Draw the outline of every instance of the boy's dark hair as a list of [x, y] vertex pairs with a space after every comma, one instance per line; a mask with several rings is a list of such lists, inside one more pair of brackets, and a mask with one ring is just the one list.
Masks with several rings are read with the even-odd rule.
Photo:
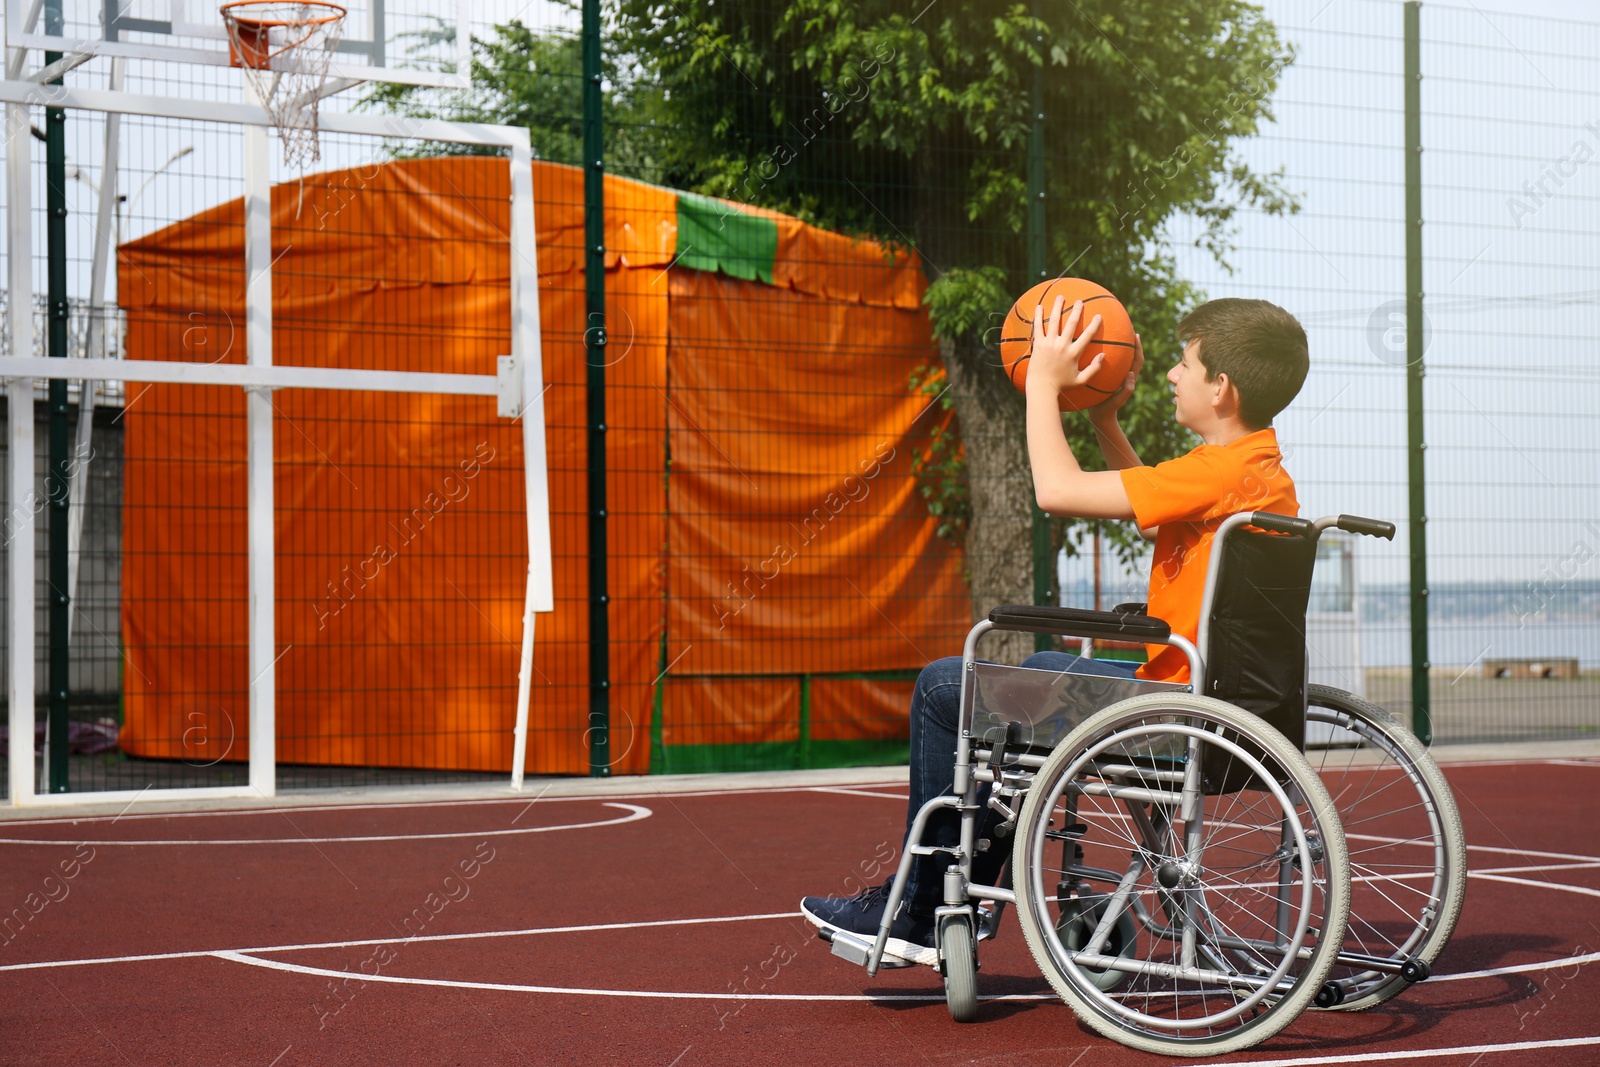
[[1201, 304], [1182, 319], [1177, 327], [1182, 343], [1200, 341], [1199, 358], [1206, 370], [1208, 382], [1224, 372], [1238, 391], [1240, 420], [1256, 430], [1270, 426], [1274, 416], [1288, 405], [1298, 393], [1309, 371], [1307, 336], [1298, 321], [1284, 309], [1264, 300], [1225, 298]]

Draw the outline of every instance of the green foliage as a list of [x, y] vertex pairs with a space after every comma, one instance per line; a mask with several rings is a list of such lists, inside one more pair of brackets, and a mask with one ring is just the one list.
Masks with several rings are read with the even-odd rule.
[[[362, 100], [363, 105], [411, 117], [528, 127], [535, 159], [580, 164], [583, 155], [581, 55], [579, 38], [565, 34], [541, 34], [516, 21], [495, 27], [489, 39], [472, 39], [472, 89], [448, 90], [396, 84], [378, 84]], [[660, 110], [660, 90], [647, 80], [624, 77], [617, 57], [606, 51], [602, 61], [604, 84], [602, 111], [608, 170], [642, 176], [655, 168], [654, 157], [667, 132]], [[452, 154], [498, 154], [499, 149], [440, 142], [398, 145], [396, 151], [409, 156]], [[421, 53], [440, 41], [454, 41], [454, 26], [437, 19], [437, 27], [414, 34], [413, 53]]]
[[973, 269], [953, 268], [933, 281], [925, 292], [924, 303], [928, 308], [935, 334], [942, 337], [955, 338], [983, 332], [987, 334], [1000, 320], [996, 318], [996, 308], [1001, 318], [1014, 301], [1003, 270], [993, 265]]
[[[999, 371], [994, 328], [1027, 282], [1028, 157], [1036, 73], [1043, 98], [1048, 271], [1090, 277], [1120, 295], [1143, 336], [1148, 359], [1142, 385], [1124, 410], [1123, 425], [1146, 463], [1172, 457], [1194, 443], [1174, 421], [1163, 373], [1177, 360], [1176, 323], [1203, 296], [1177, 277], [1167, 242], [1167, 223], [1180, 214], [1203, 220], [1199, 244], [1225, 263], [1239, 206], [1286, 213], [1297, 208], [1276, 174], [1257, 174], [1234, 147], [1271, 119], [1270, 97], [1293, 52], [1255, 5], [1243, 0], [939, 0], [929, 4], [884, 0], [613, 0], [603, 57], [607, 171], [788, 212], [820, 225], [917, 249], [931, 281], [926, 300], [937, 334]], [[577, 39], [510, 24], [473, 43], [474, 91], [456, 94], [391, 85], [372, 90], [366, 102], [402, 113], [528, 126], [539, 158], [581, 161], [581, 64]], [[959, 430], [953, 425], [934, 437], [917, 468], [923, 496], [948, 535], [960, 538], [970, 515]], [[1083, 417], [1066, 416], [1068, 439], [1085, 467], [1101, 460]], [[911, 388], [935, 396], [945, 387], [943, 375], [931, 368], [912, 377]], [[1117, 524], [1105, 531], [1124, 553], [1139, 551], [1136, 534]], [[1093, 528], [1085, 524], [1059, 528], [1068, 552]]]
[[[1124, 427], [1146, 463], [1179, 455], [1195, 442], [1174, 422], [1163, 374], [1179, 358], [1175, 323], [1203, 296], [1178, 278], [1166, 244], [1166, 224], [1180, 213], [1205, 222], [1199, 243], [1222, 261], [1229, 249], [1234, 211], [1246, 204], [1274, 213], [1296, 210], [1278, 175], [1258, 175], [1233, 148], [1271, 118], [1270, 96], [1292, 53], [1257, 7], [1242, 0], [1080, 0], [1026, 4], [996, 0], [939, 0], [925, 7], [892, 0], [796, 0], [730, 3], [725, 0], [618, 0], [619, 50], [643, 58], [663, 89], [662, 112], [677, 134], [657, 155], [663, 183], [794, 213], [818, 224], [916, 247], [932, 279], [926, 300], [939, 337], [994, 349], [995, 326], [1026, 283], [1027, 160], [1034, 72], [1043, 72], [1049, 269], [1093, 278], [1122, 297], [1144, 338], [1148, 362], [1141, 387], [1124, 410]], [[963, 455], [954, 432], [946, 431], [918, 465], [921, 492], [947, 532], [958, 537], [968, 514]], [[1080, 415], [1066, 417], [1069, 441], [1087, 467], [1101, 460], [1092, 432]], [[1105, 530], [1125, 555], [1141, 548], [1136, 532], [1119, 526]], [[911, 388], [936, 394], [944, 380], [920, 371]], [[1069, 552], [1091, 525], [1062, 530]]]

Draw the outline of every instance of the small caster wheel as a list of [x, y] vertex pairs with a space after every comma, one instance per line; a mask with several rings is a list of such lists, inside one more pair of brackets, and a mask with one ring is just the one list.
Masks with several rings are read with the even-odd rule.
[[955, 918], [946, 921], [941, 931], [940, 944], [942, 955], [944, 983], [948, 1010], [953, 1020], [962, 1024], [976, 1020], [978, 1004], [976, 986], [976, 973], [977, 965], [972, 927], [966, 919]]
[[1314, 1003], [1317, 1008], [1326, 1009], [1335, 1007], [1344, 1001], [1345, 995], [1343, 987], [1336, 982], [1327, 982], [1321, 988], [1316, 995]]
[[1409, 983], [1415, 983], [1423, 981], [1431, 976], [1431, 965], [1425, 960], [1414, 956], [1402, 965], [1400, 972], [1402, 978]]

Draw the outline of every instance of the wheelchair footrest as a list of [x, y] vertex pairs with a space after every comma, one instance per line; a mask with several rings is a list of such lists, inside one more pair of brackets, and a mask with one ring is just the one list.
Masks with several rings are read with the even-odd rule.
[[866, 966], [873, 944], [845, 931], [824, 928], [819, 931], [819, 936], [830, 942], [832, 954], [859, 966]]

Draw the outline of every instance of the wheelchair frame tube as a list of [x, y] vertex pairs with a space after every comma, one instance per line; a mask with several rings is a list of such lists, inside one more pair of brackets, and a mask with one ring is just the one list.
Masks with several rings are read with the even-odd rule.
[[961, 808], [964, 798], [951, 795], [942, 795], [929, 799], [917, 812], [906, 841], [895, 877], [892, 883], [877, 936], [871, 948], [866, 965], [869, 976], [876, 976], [884, 954], [892, 921], [900, 905], [912, 865], [919, 856], [954, 851], [946, 848], [925, 846], [920, 843], [929, 817], [935, 811], [945, 808]]

